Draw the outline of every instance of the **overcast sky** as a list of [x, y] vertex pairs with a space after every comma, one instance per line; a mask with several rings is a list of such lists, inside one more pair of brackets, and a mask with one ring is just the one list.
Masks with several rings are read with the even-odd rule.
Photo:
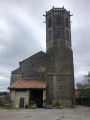
[[44, 23], [45, 19], [43, 16], [44, 13], [52, 8], [52, 6], [56, 7], [60, 7], [65, 6], [66, 9], [71, 11], [71, 15], [72, 13], [73, 15], [71, 18], [72, 24], [71, 22], [72, 32], [72, 45], [74, 61], [75, 82], [76, 83], [82, 80], [83, 80], [83, 76], [88, 73], [89, 70], [90, 72], [90, 0], [0, 0], [0, 91], [5, 90], [7, 90], [7, 88], [10, 84], [10, 81], [11, 71], [19, 67], [19, 62], [42, 50], [42, 51], [46, 52], [46, 28]]

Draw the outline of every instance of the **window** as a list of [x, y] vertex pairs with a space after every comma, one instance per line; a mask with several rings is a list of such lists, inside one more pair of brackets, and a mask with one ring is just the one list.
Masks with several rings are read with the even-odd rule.
[[69, 22], [67, 17], [66, 20], [66, 27], [69, 27]]
[[51, 31], [49, 31], [49, 41], [51, 38]]
[[67, 80], [69, 78], [69, 74], [67, 74], [66, 77]]
[[60, 86], [60, 89], [62, 89], [62, 86]]
[[52, 21], [50, 17], [48, 20], [48, 27], [51, 27], [52, 25]]
[[61, 21], [61, 19], [59, 15], [57, 15], [56, 18], [56, 25], [60, 25]]
[[67, 29], [66, 34], [66, 39], [69, 40], [69, 31]]
[[60, 31], [57, 31], [57, 38], [60, 38]]

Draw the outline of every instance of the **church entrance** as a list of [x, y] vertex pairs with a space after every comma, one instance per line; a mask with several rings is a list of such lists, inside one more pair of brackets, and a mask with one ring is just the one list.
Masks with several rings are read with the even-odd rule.
[[42, 108], [43, 106], [43, 90], [30, 90], [30, 101], [35, 101], [37, 105], [38, 108]]

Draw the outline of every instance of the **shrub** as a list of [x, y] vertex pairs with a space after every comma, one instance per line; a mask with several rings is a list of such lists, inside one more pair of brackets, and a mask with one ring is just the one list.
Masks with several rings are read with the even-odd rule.
[[56, 104], [56, 105], [61, 106], [62, 104], [61, 100], [60, 102], [59, 100]]
[[37, 104], [36, 103], [35, 101], [31, 101], [30, 100], [29, 105], [33, 104]]

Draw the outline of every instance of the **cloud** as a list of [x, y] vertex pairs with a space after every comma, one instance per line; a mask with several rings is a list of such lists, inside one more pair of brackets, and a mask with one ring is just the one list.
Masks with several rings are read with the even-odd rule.
[[66, 10], [71, 10], [71, 14], [75, 14], [71, 17], [72, 35], [72, 46], [74, 58], [74, 62], [75, 80], [76, 83], [82, 80], [84, 74], [87, 74], [90, 69], [90, 54], [89, 56], [90, 49], [89, 45], [90, 45], [90, 18], [89, 14], [90, 8], [89, 0], [62, 0], [34, 0], [36, 1], [30, 0], [4, 0], [0, 0], [0, 90], [6, 90], [10, 83], [10, 79], [11, 71], [19, 67], [19, 62], [34, 54], [42, 49], [44, 52], [46, 49], [46, 32], [45, 23], [44, 25], [45, 18], [43, 17], [43, 13], [44, 15], [46, 10], [47, 11], [51, 9], [53, 5], [56, 7], [60, 7], [65, 6]]

